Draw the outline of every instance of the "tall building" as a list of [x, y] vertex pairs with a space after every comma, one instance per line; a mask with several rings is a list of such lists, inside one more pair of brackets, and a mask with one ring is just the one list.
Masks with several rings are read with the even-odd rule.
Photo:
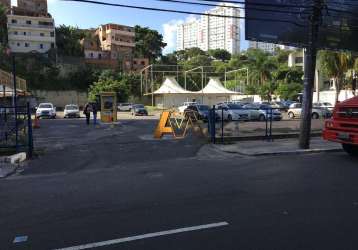
[[196, 19], [178, 26], [177, 31], [177, 50], [182, 50], [194, 47], [198, 47], [205, 51], [213, 49], [224, 49], [233, 54], [240, 52], [240, 18], [236, 18], [240, 16], [240, 10], [235, 5], [229, 4], [222, 4], [204, 13], [208, 14], [226, 16], [230, 16], [230, 18], [226, 18], [215, 16], [203, 16], [199, 19]]
[[50, 17], [32, 16], [24, 16], [9, 14], [7, 17], [8, 39], [9, 46], [13, 52], [20, 53], [36, 52], [40, 53], [44, 53], [48, 52], [51, 48], [55, 48], [55, 28], [54, 19]]
[[260, 49], [264, 51], [272, 54], [273, 53], [274, 53], [277, 48], [280, 48], [282, 50], [291, 50], [295, 48], [289, 46], [276, 44], [263, 42], [251, 41], [249, 43], [249, 48]]

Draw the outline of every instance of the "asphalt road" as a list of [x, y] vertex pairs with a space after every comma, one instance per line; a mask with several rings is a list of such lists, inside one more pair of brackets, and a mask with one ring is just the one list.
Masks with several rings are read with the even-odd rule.
[[[42, 128], [36, 132], [36, 146], [45, 147], [38, 158], [28, 164], [22, 173], [0, 181], [0, 249], [35, 249], [58, 249], [100, 242], [105, 245], [94, 249], [153, 249], [178, 250], [211, 249], [215, 250], [252, 249], [358, 249], [358, 243], [358, 161], [341, 153], [299, 155], [250, 158], [201, 149], [202, 141], [197, 139], [153, 141], [149, 136], [156, 123], [149, 121], [125, 121], [121, 126], [97, 128], [82, 126], [82, 120], [42, 121]], [[15, 236], [28, 236], [27, 242], [13, 244]], [[84, 248], [75, 247], [71, 250]]]

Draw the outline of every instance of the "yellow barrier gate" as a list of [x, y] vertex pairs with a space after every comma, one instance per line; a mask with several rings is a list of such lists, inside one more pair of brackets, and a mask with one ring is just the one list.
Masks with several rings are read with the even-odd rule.
[[[199, 130], [202, 135], [204, 134], [203, 129], [198, 122], [197, 115], [194, 113], [189, 116], [185, 114], [183, 118], [179, 113], [172, 111], [164, 111], [161, 115], [157, 126], [154, 133], [154, 138], [161, 139], [165, 135], [172, 135], [174, 138], [179, 139], [184, 138], [187, 134], [189, 128]], [[177, 130], [183, 133], [178, 135], [176, 131]]]

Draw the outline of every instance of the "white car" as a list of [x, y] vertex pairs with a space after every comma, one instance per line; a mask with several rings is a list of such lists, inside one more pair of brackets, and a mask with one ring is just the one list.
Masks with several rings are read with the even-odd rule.
[[40, 118], [45, 118], [43, 117], [55, 119], [56, 117], [56, 109], [52, 103], [40, 103], [40, 104], [36, 110], [36, 116]]
[[117, 108], [118, 108], [118, 111], [124, 111], [131, 112], [132, 108], [133, 108], [133, 104], [131, 103], [120, 103]]
[[185, 109], [189, 108], [187, 107], [189, 106], [198, 104], [195, 102], [184, 102], [183, 105], [179, 106], [178, 109], [180, 113], [184, 113]]
[[235, 120], [244, 120], [246, 121], [250, 119], [250, 112], [242, 107], [241, 105], [237, 104], [230, 104], [224, 103], [220, 103], [216, 105], [216, 113], [218, 118], [220, 119], [224, 118], [222, 119], [230, 121]]
[[[332, 113], [326, 108], [321, 108], [313, 107], [312, 109], [312, 113], [311, 115], [312, 119], [328, 118], [331, 117]], [[289, 109], [288, 112], [288, 117], [291, 119], [297, 118], [301, 117], [302, 109], [302, 104], [300, 103], [294, 103], [292, 104], [291, 104]]]
[[64, 111], [64, 118], [80, 118], [80, 111], [78, 105], [72, 104], [68, 105], [66, 105]]

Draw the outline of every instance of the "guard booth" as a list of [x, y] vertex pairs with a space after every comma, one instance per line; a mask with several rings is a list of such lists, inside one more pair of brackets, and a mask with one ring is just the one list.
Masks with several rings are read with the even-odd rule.
[[117, 122], [117, 95], [115, 92], [103, 92], [100, 94], [101, 106], [101, 121], [105, 123]]

